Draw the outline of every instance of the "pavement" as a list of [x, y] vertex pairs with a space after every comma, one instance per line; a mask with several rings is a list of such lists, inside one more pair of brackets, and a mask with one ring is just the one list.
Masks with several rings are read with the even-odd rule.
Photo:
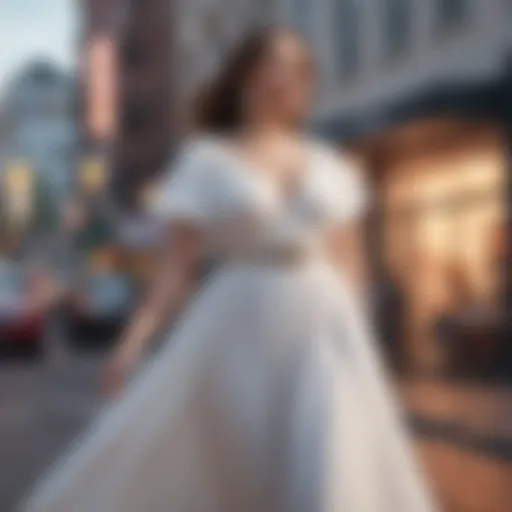
[[12, 512], [21, 498], [45, 470], [94, 416], [102, 405], [102, 399], [96, 385], [98, 372], [101, 359], [97, 357], [88, 358], [58, 355], [53, 354], [51, 358], [47, 358], [38, 362], [0, 363], [0, 512]]
[[[504, 448], [508, 444], [512, 449], [512, 388], [492, 386], [473, 385], [454, 381], [428, 380], [418, 380], [402, 383], [402, 389], [403, 400], [411, 414], [419, 419], [424, 418], [433, 423], [442, 424], [459, 431], [459, 435], [464, 433], [478, 437], [499, 440], [503, 442]], [[512, 452], [506, 447], [502, 456], [512, 459]]]
[[434, 491], [442, 504], [444, 512], [510, 512], [512, 508], [512, 468], [510, 464], [460, 447], [448, 442], [424, 439], [420, 439], [418, 443], [418, 450], [423, 462], [424, 467], [430, 478]]
[[412, 427], [416, 434], [418, 450], [434, 488], [447, 512], [512, 512], [512, 389], [430, 380], [420, 380], [402, 383], [402, 398], [409, 414]]
[[[476, 387], [444, 382], [410, 381], [401, 384], [399, 389], [410, 416], [412, 428], [416, 433], [416, 445], [429, 478], [444, 507], [447, 512], [512, 512], [512, 453], [508, 451], [512, 443], [512, 389]], [[97, 356], [86, 357], [74, 355], [56, 345], [46, 358], [36, 363], [0, 364], [0, 512], [12, 512], [21, 498], [45, 469], [76, 435], [81, 431], [100, 409], [103, 402], [96, 383], [102, 358]]]

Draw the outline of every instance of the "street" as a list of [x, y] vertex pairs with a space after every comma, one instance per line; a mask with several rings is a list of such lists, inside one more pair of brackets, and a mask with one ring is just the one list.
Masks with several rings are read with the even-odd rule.
[[[45, 359], [37, 363], [1, 364], [0, 369], [0, 495], [0, 511], [11, 512], [27, 489], [100, 408], [102, 401], [97, 386], [97, 377], [102, 357], [94, 356], [85, 357], [71, 354], [59, 346], [52, 348]], [[512, 434], [509, 421], [512, 410], [510, 392], [489, 391], [465, 392], [462, 400], [456, 389], [444, 386], [420, 383], [405, 387], [404, 399], [413, 417], [421, 417], [425, 420], [422, 428], [418, 428], [417, 446], [434, 487], [441, 498], [447, 512], [508, 512], [512, 505], [512, 459], [506, 449], [512, 445], [503, 445], [501, 453], [462, 442], [450, 430], [432, 427], [443, 425], [442, 420], [452, 416], [471, 418], [478, 429], [486, 428], [486, 421], [496, 429], [495, 435]]]
[[64, 352], [58, 352], [37, 363], [5, 363], [0, 366], [0, 459], [0, 511], [5, 512], [12, 511], [26, 490], [52, 461], [55, 457], [74, 437], [101, 406], [101, 398], [96, 385], [100, 359], [97, 357], [85, 358], [70, 355]]

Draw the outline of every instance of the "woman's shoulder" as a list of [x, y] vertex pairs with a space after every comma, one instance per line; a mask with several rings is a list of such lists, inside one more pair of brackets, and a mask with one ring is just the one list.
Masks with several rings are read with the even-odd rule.
[[215, 135], [207, 133], [199, 133], [190, 135], [183, 140], [178, 147], [177, 156], [182, 157], [206, 158], [209, 159], [219, 154], [220, 141]]

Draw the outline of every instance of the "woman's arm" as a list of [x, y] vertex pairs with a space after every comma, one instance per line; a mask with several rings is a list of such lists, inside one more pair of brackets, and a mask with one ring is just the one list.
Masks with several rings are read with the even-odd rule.
[[162, 249], [160, 257], [147, 291], [139, 307], [125, 330], [117, 347], [107, 363], [103, 376], [103, 382], [104, 390], [109, 394], [117, 393], [122, 386], [124, 381], [141, 357], [146, 347], [163, 323], [170, 315], [174, 314], [189, 291], [195, 276], [195, 271], [202, 252], [202, 238], [197, 230], [184, 225], [174, 225], [168, 230]]
[[350, 281], [357, 295], [363, 302], [367, 302], [369, 291], [369, 283], [367, 254], [365, 249], [364, 224], [362, 220], [358, 220], [338, 228], [331, 234], [329, 242], [331, 257], [335, 264]]

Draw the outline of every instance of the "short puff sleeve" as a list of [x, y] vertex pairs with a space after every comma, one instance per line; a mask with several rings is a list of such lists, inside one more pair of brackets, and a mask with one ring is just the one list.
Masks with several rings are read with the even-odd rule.
[[328, 147], [322, 146], [319, 151], [315, 172], [318, 190], [322, 197], [327, 211], [332, 220], [339, 223], [347, 223], [357, 220], [365, 214], [370, 201], [370, 194], [361, 171], [342, 153]]
[[212, 154], [212, 149], [206, 140], [194, 140], [186, 144], [166, 171], [161, 182], [160, 182], [151, 206], [151, 213], [162, 219], [171, 221], [176, 220], [185, 221], [201, 225], [211, 216], [211, 184], [215, 161]]

